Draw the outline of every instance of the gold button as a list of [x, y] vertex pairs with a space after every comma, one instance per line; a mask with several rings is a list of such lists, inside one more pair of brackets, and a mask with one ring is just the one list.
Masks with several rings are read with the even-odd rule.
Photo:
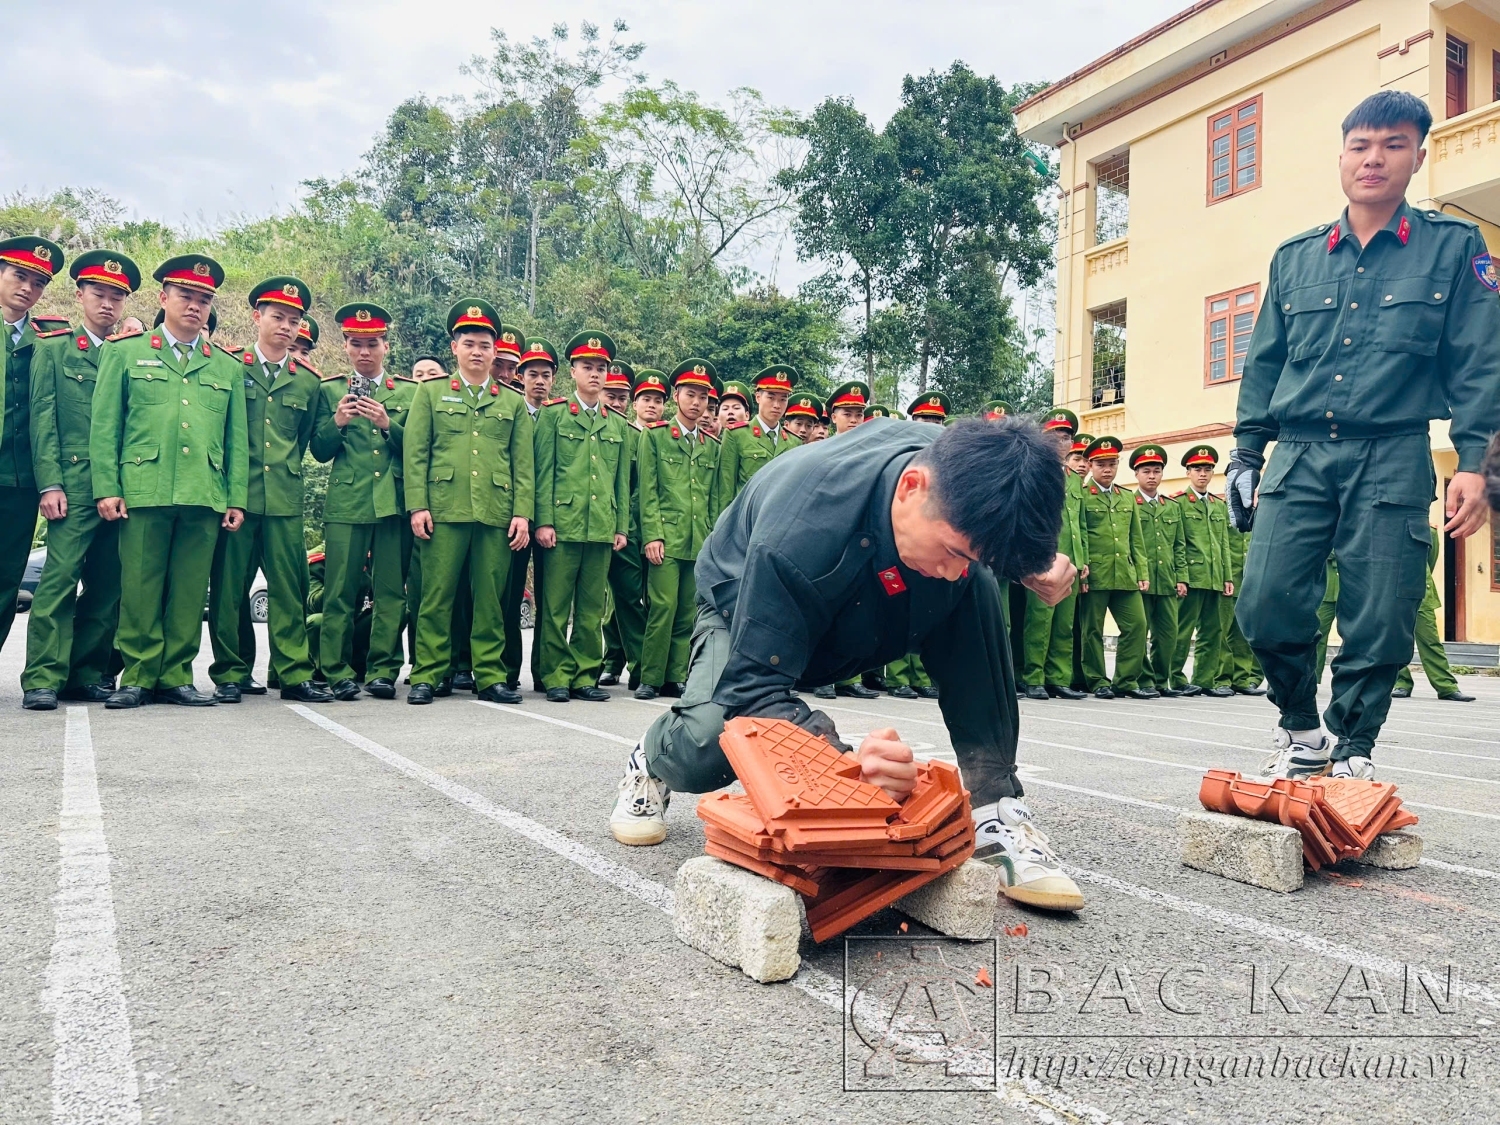
[[379, 473], [381, 472], [377, 471], [373, 474], [375, 478], [379, 478], [381, 474]]
[[272, 442], [268, 441], [265, 444], [266, 449], [271, 447], [271, 443]]
[[372, 455], [377, 457], [381, 455], [379, 449], [372, 449]]
[[267, 404], [274, 402], [273, 397], [268, 394], [267, 397]]
[[180, 426], [185, 429], [189, 427], [189, 423], [186, 421], [182, 421]]
[[182, 451], [185, 455], [190, 452], [190, 447], [182, 447]]
[[591, 499], [596, 499], [596, 496], [595, 496], [591, 494]]
[[471, 451], [472, 455], [478, 456], [478, 451], [479, 450], [475, 449]]
[[479, 436], [479, 432], [477, 431], [473, 431], [471, 436]]
[[77, 463], [78, 459], [77, 455], [73, 455], [71, 459], [72, 463]]
[[265, 472], [269, 472], [270, 470], [270, 466], [268, 465], [263, 467]]
[[264, 422], [265, 425], [270, 425], [270, 421], [267, 417]]
[[[189, 380], [185, 375], [182, 380], [184, 384], [188, 384]], [[150, 380], [151, 376], [148, 372], [147, 378]]]
[[779, 655], [772, 655], [769, 661], [771, 665], [775, 666], [779, 665]]
[[479, 475], [477, 470], [472, 470], [470, 474], [475, 476]]
[[183, 405], [190, 405], [189, 400], [183, 399], [185, 400], [181, 400]]

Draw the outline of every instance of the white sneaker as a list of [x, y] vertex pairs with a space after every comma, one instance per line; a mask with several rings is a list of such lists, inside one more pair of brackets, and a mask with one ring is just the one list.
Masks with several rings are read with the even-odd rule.
[[1073, 880], [1064, 872], [1045, 834], [1036, 827], [1024, 802], [1015, 798], [1003, 798], [997, 802], [974, 810], [976, 838], [975, 858], [998, 868], [1001, 872], [1003, 893], [1016, 901], [1042, 908], [1066, 911], [1080, 910], [1084, 904], [1083, 896]]
[[1315, 736], [1316, 742], [1294, 740], [1293, 734], [1278, 725], [1274, 730], [1274, 744], [1276, 751], [1262, 766], [1261, 775], [1270, 778], [1304, 779], [1326, 775], [1329, 771], [1333, 740], [1320, 728], [1310, 736], [1307, 732], [1300, 733], [1303, 739]]
[[633, 846], [657, 845], [665, 840], [667, 831], [664, 815], [670, 800], [670, 791], [666, 785], [649, 774], [642, 748], [638, 743], [628, 761], [626, 769], [618, 787], [619, 792], [609, 822], [612, 835], [621, 844]]
[[1356, 755], [1333, 763], [1330, 776], [1337, 778], [1348, 778], [1370, 780], [1375, 780], [1375, 773], [1372, 761], [1369, 757]]

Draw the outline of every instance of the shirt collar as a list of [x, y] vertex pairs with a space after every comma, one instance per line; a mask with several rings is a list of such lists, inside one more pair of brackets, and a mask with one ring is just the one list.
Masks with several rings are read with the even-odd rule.
[[103, 347], [104, 339], [96, 335], [84, 324], [83, 329], [94, 347]]
[[172, 334], [163, 323], [160, 327], [162, 335], [171, 347], [180, 350], [184, 348], [191, 348], [197, 344], [197, 336], [193, 340], [185, 341], [179, 341]]
[[23, 315], [17, 322], [4, 321], [6, 329], [13, 337], [24, 331], [26, 325], [29, 317], [29, 313]]
[[770, 435], [779, 439], [781, 427], [781, 422], [775, 426], [771, 426], [765, 423], [761, 417], [757, 414], [752, 421], [754, 425], [759, 426], [763, 433]]
[[[1389, 233], [1399, 248], [1408, 245], [1414, 225], [1412, 219], [1415, 213], [1411, 207], [1403, 200], [1386, 226], [1371, 240], [1372, 244], [1381, 234]], [[1327, 249], [1330, 254], [1346, 242], [1355, 245], [1346, 207], [1339, 219], [1328, 231]]]
[[1200, 491], [1190, 484], [1188, 490], [1200, 500], [1206, 499], [1208, 495], [1208, 491]]
[[271, 361], [265, 357], [260, 348], [257, 342], [253, 349], [256, 356], [259, 361], [263, 366], [267, 366], [279, 372], [288, 362], [292, 353], [289, 350], [283, 357], [281, 361]]

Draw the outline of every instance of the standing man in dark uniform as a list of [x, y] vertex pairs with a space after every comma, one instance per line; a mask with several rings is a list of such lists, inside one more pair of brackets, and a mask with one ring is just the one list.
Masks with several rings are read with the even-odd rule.
[[[744, 716], [786, 719], [846, 750], [827, 714], [811, 710], [794, 689], [839, 680], [917, 649], [941, 687], [940, 706], [973, 801], [979, 857], [998, 866], [1007, 895], [1036, 906], [1073, 910], [1083, 898], [1030, 818], [1015, 770], [1018, 712], [995, 572], [1011, 575], [1056, 601], [1071, 589], [1075, 568], [1055, 551], [1064, 491], [1053, 444], [1028, 423], [967, 420], [948, 428], [889, 420], [776, 461], [758, 472], [713, 528], [697, 563], [698, 611], [684, 696], [654, 722], [630, 758], [609, 823], [621, 843], [646, 846], [666, 839], [664, 812], [671, 791], [710, 792], [735, 780], [718, 740], [727, 719]], [[858, 749], [864, 778], [900, 799], [916, 782], [913, 755], [894, 730], [877, 730]]]
[[[1386, 89], [1366, 99], [1345, 118], [1339, 168], [1348, 205], [1340, 219], [1284, 243], [1273, 257], [1266, 297], [1252, 337], [1240, 394], [1228, 490], [1238, 528], [1254, 526], [1236, 618], [1265, 672], [1281, 716], [1270, 773], [1283, 776], [1374, 776], [1371, 754], [1387, 712], [1397, 673], [1412, 658], [1415, 615], [1426, 589], [1429, 507], [1437, 489], [1428, 436], [1429, 421], [1448, 417], [1458, 465], [1445, 496], [1446, 534], [1465, 539], [1481, 527], [1489, 514], [1481, 468], [1488, 439], [1500, 426], [1500, 281], [1479, 229], [1467, 220], [1436, 211], [1418, 212], [1405, 203], [1406, 188], [1425, 158], [1424, 140], [1432, 120], [1426, 104], [1409, 93]], [[1335, 743], [1318, 722], [1313, 666], [1324, 565], [1331, 549], [1337, 552], [1341, 583], [1338, 616], [1343, 644], [1333, 663], [1332, 700], [1324, 716]], [[1259, 479], [1265, 446], [1278, 441], [1264, 480]]]

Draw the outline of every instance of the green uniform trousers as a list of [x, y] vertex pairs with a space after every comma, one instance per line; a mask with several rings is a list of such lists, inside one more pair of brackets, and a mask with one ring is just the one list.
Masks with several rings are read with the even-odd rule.
[[[1436, 615], [1440, 602], [1436, 586], [1429, 575], [1427, 592], [1417, 610], [1414, 634], [1418, 654], [1429, 683], [1440, 696], [1457, 691], [1459, 687], [1438, 634]], [[1410, 690], [1415, 685], [1409, 664], [1401, 666], [1396, 679], [1396, 687]]]
[[[373, 615], [370, 610], [364, 609], [357, 616], [354, 627], [350, 663], [356, 679], [363, 681], [367, 667], [371, 626]], [[311, 649], [314, 653], [318, 652], [322, 624], [324, 617], [322, 611], [308, 616], [306, 620], [306, 629]], [[318, 678], [327, 681], [319, 667]]]
[[[1106, 685], [1121, 691], [1138, 688], [1146, 652], [1146, 619], [1140, 590], [1100, 590], [1082, 593], [1082, 614], [1083, 666], [1086, 688], [1092, 691]], [[1103, 639], [1103, 629], [1106, 610], [1110, 612], [1120, 630], [1116, 652], [1115, 674], [1113, 680], [1107, 675]]]
[[193, 684], [193, 663], [201, 647], [203, 614], [222, 516], [211, 508], [196, 506], [159, 506], [132, 508], [119, 527], [121, 597], [117, 641], [124, 663], [120, 685], [167, 689]]
[[[473, 671], [473, 661], [470, 640], [473, 628], [473, 606], [470, 576], [466, 570], [459, 576], [453, 602], [451, 663], [449, 668], [439, 679], [464, 671]], [[416, 665], [417, 627], [423, 593], [423, 575], [422, 568], [424, 553], [415, 546], [411, 552], [406, 587], [406, 609], [409, 634], [409, 645], [412, 663]]]
[[921, 661], [920, 654], [911, 653], [887, 665], [884, 670], [884, 678], [887, 688], [905, 686], [915, 688], [926, 688], [932, 686], [932, 681]]
[[221, 531], [214, 558], [208, 614], [209, 633], [215, 659], [209, 671], [214, 684], [243, 683], [250, 681], [255, 653], [243, 647], [249, 593], [257, 570], [264, 572], [267, 585], [271, 672], [278, 685], [295, 686], [312, 680], [314, 668], [305, 626], [308, 574], [302, 517], [246, 514], [244, 524], [235, 532]]
[[105, 682], [109, 677], [120, 603], [119, 523], [103, 521], [93, 504], [72, 504], [64, 519], [48, 522], [47, 556], [31, 605], [27, 636], [27, 662], [21, 678], [22, 690], [78, 688]]
[[1148, 629], [1148, 649], [1140, 684], [1142, 688], [1160, 690], [1168, 688], [1171, 682], [1171, 670], [1177, 647], [1179, 608], [1180, 600], [1174, 590], [1171, 594], [1143, 593], [1143, 605]]
[[1257, 688], [1264, 678], [1262, 670], [1242, 632], [1235, 617], [1238, 595], [1224, 596], [1220, 604], [1221, 631], [1223, 638], [1223, 653], [1216, 686], [1249, 689]]
[[1176, 649], [1171, 666], [1171, 687], [1180, 690], [1190, 683], [1184, 671], [1190, 650], [1193, 656], [1194, 666], [1191, 683], [1205, 690], [1216, 686], [1219, 667], [1223, 657], [1223, 641], [1219, 602], [1224, 596], [1220, 590], [1189, 588], [1186, 597], [1179, 602]]
[[641, 683], [657, 687], [667, 682], [682, 683], [687, 678], [696, 600], [695, 565], [693, 561], [666, 557], [660, 566], [647, 563], [646, 572], [648, 610], [638, 675]]
[[513, 553], [505, 591], [502, 613], [504, 628], [504, 645], [502, 661], [506, 685], [519, 685], [523, 650], [521, 610], [528, 579], [528, 562], [533, 599], [533, 631], [530, 670], [533, 689], [539, 689], [542, 683], [540, 671], [539, 619], [541, 600], [541, 550], [535, 547], [534, 539], [528, 541], [527, 547]]
[[412, 534], [406, 516], [390, 516], [368, 524], [327, 523], [324, 528], [325, 558], [323, 617], [316, 658], [329, 683], [357, 679], [352, 663], [355, 627], [361, 608], [364, 568], [369, 564], [373, 603], [367, 672], [368, 678], [398, 679], [403, 663], [401, 638], [405, 608], [405, 579], [411, 559]]
[[1073, 651], [1078, 594], [1070, 594], [1055, 606], [1049, 606], [1028, 588], [1024, 630], [1024, 659], [1022, 667], [1022, 683], [1026, 686], [1045, 686], [1068, 687], [1073, 681]]
[[543, 683], [545, 689], [594, 687], [598, 682], [603, 660], [602, 620], [606, 601], [607, 584], [612, 545], [608, 543], [558, 542], [555, 547], [541, 550], [546, 577], [539, 621]]
[[1330, 551], [1337, 555], [1340, 583], [1337, 613], [1343, 645], [1333, 662], [1332, 697], [1323, 719], [1337, 739], [1333, 759], [1370, 755], [1385, 719], [1398, 670], [1411, 661], [1417, 608], [1426, 591], [1431, 535], [1427, 512], [1437, 489], [1425, 425], [1420, 433], [1371, 439], [1299, 441], [1284, 432], [1266, 467], [1236, 617], [1263, 668], [1285, 729], [1302, 730], [1318, 727], [1315, 668], [1319, 604], [1324, 595], [1326, 564]]
[[435, 686], [451, 671], [456, 643], [454, 610], [461, 583], [467, 575], [472, 613], [469, 644], [477, 690], [481, 691], [503, 681], [504, 626], [501, 604], [512, 562], [507, 528], [472, 522], [434, 523], [431, 539], [416, 543], [422, 570], [422, 591], [417, 628], [417, 650], [410, 681]]
[[0, 649], [4, 646], [15, 617], [19, 590], [33, 542], [38, 516], [39, 494], [33, 489], [0, 486]]
[[643, 557], [641, 544], [628, 540], [626, 547], [613, 555], [609, 570], [610, 612], [604, 624], [605, 651], [604, 670], [619, 675], [628, 665], [635, 673], [638, 681], [646, 624], [646, 563]]

